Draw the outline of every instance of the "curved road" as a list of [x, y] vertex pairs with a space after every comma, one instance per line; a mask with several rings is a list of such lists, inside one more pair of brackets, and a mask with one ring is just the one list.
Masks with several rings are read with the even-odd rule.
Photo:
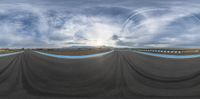
[[28, 99], [32, 98], [37, 99], [51, 98], [49, 99], [57, 98], [55, 99], [62, 98], [64, 99], [69, 98], [73, 98], [77, 97], [82, 98], [128, 98], [139, 97], [143, 98], [170, 97], [177, 97], [200, 96], [200, 58], [188, 59], [169, 59], [156, 57], [125, 51], [115, 51], [104, 56], [82, 59], [62, 59], [50, 57], [37, 53], [33, 51], [25, 51], [25, 52], [14, 55], [4, 57], [0, 57], [0, 98], [19, 99]]

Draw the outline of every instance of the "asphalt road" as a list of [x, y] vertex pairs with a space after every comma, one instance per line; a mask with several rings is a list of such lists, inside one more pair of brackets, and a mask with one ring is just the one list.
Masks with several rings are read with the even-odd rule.
[[188, 59], [170, 59], [154, 57], [126, 51], [115, 51], [109, 54], [99, 57], [90, 58], [84, 59], [61, 59], [50, 57], [31, 51], [26, 51], [19, 54], [3, 57], [0, 58], [0, 99], [4, 98], [17, 99], [15, 98], [24, 99], [28, 99], [32, 98], [39, 99], [48, 98], [46, 99], [61, 98], [65, 99], [68, 98], [115, 98], [145, 98], [143, 99], [152, 98], [170, 98], [196, 97], [200, 96], [200, 58]]

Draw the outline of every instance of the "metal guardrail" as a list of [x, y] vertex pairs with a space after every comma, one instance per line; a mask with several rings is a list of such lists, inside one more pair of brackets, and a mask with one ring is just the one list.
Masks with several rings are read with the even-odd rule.
[[181, 49], [131, 49], [133, 50], [141, 52], [145, 52], [156, 53], [169, 54], [187, 54], [194, 53], [199, 54], [200, 53], [200, 49], [195, 49], [197, 50], [193, 49], [195, 50], [187, 50], [183, 49], [185, 50]]

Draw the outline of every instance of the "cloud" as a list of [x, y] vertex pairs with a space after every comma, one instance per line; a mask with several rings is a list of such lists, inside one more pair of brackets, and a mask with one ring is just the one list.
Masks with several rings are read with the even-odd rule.
[[76, 15], [66, 21], [62, 28], [60, 28], [52, 33], [53, 34], [58, 35], [62, 35], [62, 37], [66, 37], [65, 41], [81, 42], [85, 42], [85, 44], [92, 45], [98, 45], [102, 44], [109, 45], [111, 44], [114, 45], [114, 41], [113, 43], [111, 39], [110, 39], [114, 33], [118, 32], [120, 29], [121, 28], [117, 25], [119, 24], [112, 23], [107, 19], [100, 17], [94, 17], [88, 16], [90, 17], [83, 15]]
[[48, 27], [46, 23], [45, 18], [42, 14], [41, 11], [36, 8], [35, 8], [30, 5], [23, 4], [19, 4], [14, 6], [7, 4], [1, 4], [0, 7], [1, 7], [0, 14], [0, 23], [1, 31], [0, 33], [1, 37], [0, 41], [5, 43], [0, 47], [23, 47], [25, 46], [30, 47], [31, 45], [33, 46], [46, 44], [43, 38], [43, 34], [41, 34], [46, 32]]
[[194, 3], [185, 1], [180, 1], [176, 0], [170, 1], [162, 1], [158, 0], [152, 1], [140, 0], [142, 1], [130, 0], [118, 0], [98, 1], [94, 2], [90, 0], [81, 1], [79, 0], [59, 0], [59, 2], [52, 0], [44, 0], [46, 1], [37, 0], [34, 2], [30, 0], [17, 0], [13, 1], [7, 0], [8, 1], [2, 0], [0, 6], [0, 26], [1, 30], [0, 35], [0, 47], [64, 47], [72, 45], [92, 45], [96, 46], [101, 45], [113, 46], [144, 47], [199, 47], [200, 39], [199, 41], [200, 33], [200, 24], [199, 20], [200, 14], [199, 4], [197, 0], [193, 0]]
[[76, 42], [77, 44], [92, 45], [115, 45], [111, 38], [113, 34], [118, 32], [120, 29], [119, 22], [114, 20], [110, 17], [111, 18], [106, 17], [109, 13], [102, 15], [96, 15], [90, 14], [86, 11], [82, 11], [82, 13], [75, 13], [68, 11], [61, 12], [57, 11], [38, 8], [31, 5], [22, 3], [22, 4], [15, 5], [4, 4], [0, 6], [2, 8], [0, 11], [0, 23], [1, 21], [0, 27], [2, 28], [0, 34], [2, 35], [0, 38], [1, 43], [1, 47], [63, 47], [71, 45], [65, 42]]
[[[126, 22], [121, 35], [121, 39], [117, 42], [129, 42], [127, 46], [131, 46], [130, 42], [132, 42], [132, 46], [135, 47], [199, 47], [198, 45], [200, 41], [199, 39], [198, 41], [198, 37], [200, 37], [200, 33], [198, 32], [200, 27], [200, 22], [199, 17], [195, 15], [200, 13], [200, 9], [193, 6], [193, 9], [191, 6], [181, 7], [175, 7], [171, 6], [170, 8], [163, 8], [157, 9], [159, 8], [147, 9], [139, 10], [139, 12], [134, 12], [137, 14], [135, 14], [129, 18]], [[139, 16], [139, 21], [138, 19]]]

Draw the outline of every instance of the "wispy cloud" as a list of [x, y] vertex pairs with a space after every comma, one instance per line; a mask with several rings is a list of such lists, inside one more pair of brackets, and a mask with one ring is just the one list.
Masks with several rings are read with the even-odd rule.
[[[79, 0], [70, 1], [60, 0], [60, 2], [56, 2], [52, 0], [43, 1], [39, 0], [35, 0], [38, 2], [33, 2], [29, 0], [24, 0], [6, 1], [2, 0], [0, 6], [0, 26], [1, 30], [0, 35], [0, 47], [64, 47], [72, 45], [99, 45], [118, 46], [141, 47], [199, 47], [200, 39], [200, 23], [199, 19], [200, 15], [200, 10], [198, 1], [194, 0], [190, 2], [184, 1], [162, 1], [158, 0], [145, 2], [147, 1], [140, 0], [142, 1], [131, 0], [121, 1], [110, 0], [103, 2], [104, 1], [91, 2], [87, 0], [83, 2]], [[81, 4], [81, 6], [77, 5]]]
[[[199, 47], [198, 45], [200, 41], [199, 39], [198, 41], [198, 37], [200, 37], [200, 33], [198, 32], [200, 27], [200, 22], [199, 17], [195, 15], [200, 13], [200, 9], [192, 5], [190, 6], [188, 5], [186, 6], [179, 7], [175, 6], [171, 6], [168, 8], [158, 8], [139, 10], [141, 12], [137, 12], [126, 21], [119, 42], [132, 42], [133, 46], [138, 47]], [[138, 21], [138, 17], [140, 18]], [[127, 45], [130, 46], [130, 44]]]

